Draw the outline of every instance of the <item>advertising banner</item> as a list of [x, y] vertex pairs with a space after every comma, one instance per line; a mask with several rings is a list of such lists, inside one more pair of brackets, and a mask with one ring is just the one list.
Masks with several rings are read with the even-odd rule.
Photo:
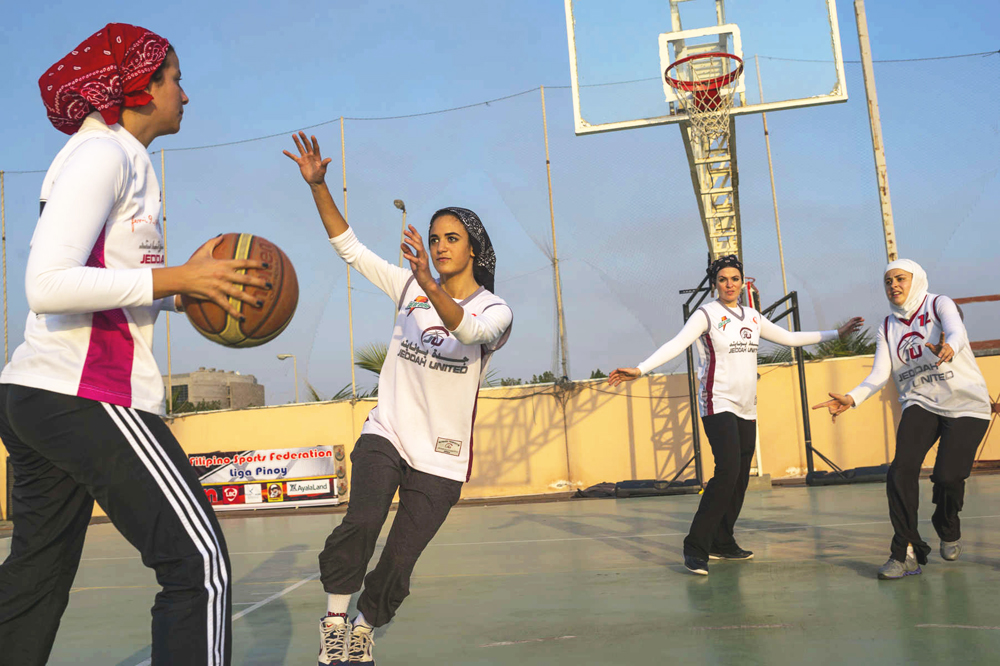
[[344, 446], [326, 446], [255, 450], [236, 452], [217, 452], [189, 455], [189, 461], [198, 473], [208, 499], [216, 510], [245, 510], [269, 508], [288, 508], [339, 504], [339, 499], [347, 490]]

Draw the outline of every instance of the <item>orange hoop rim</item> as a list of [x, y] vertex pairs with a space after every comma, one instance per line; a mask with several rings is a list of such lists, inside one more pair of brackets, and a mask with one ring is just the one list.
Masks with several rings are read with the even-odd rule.
[[[738, 79], [743, 72], [744, 64], [741, 58], [733, 54], [722, 52], [710, 52], [686, 57], [672, 63], [664, 72], [665, 80], [672, 88], [694, 93], [707, 93], [714, 92]], [[724, 75], [703, 81], [686, 81], [671, 77], [670, 72], [678, 66], [695, 60], [704, 59], [713, 57], [728, 58], [737, 62], [738, 66], [732, 71]]]

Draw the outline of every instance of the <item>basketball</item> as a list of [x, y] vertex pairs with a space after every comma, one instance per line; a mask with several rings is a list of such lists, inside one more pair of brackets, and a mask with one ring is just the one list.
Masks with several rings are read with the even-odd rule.
[[242, 322], [232, 316], [215, 303], [185, 295], [181, 295], [185, 313], [196, 330], [208, 339], [225, 346], [242, 348], [258, 346], [275, 338], [288, 326], [296, 309], [299, 291], [296, 273], [286, 254], [269, 240], [251, 234], [227, 233], [213, 252], [213, 257], [220, 260], [247, 259], [268, 263], [268, 269], [255, 269], [256, 273], [271, 283], [272, 289], [242, 286], [249, 294], [263, 302], [263, 306], [257, 307], [231, 297], [230, 302], [238, 309], [244, 318]]

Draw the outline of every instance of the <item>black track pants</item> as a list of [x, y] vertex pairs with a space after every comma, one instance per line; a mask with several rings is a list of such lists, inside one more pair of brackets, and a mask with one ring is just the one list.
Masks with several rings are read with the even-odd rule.
[[705, 489], [688, 535], [684, 541], [684, 555], [707, 560], [710, 552], [726, 552], [734, 550], [738, 547], [733, 535], [734, 526], [739, 516], [744, 500], [755, 450], [756, 432], [756, 421], [743, 419], [730, 412], [723, 412], [701, 418], [715, 459], [715, 472]]
[[[352, 453], [351, 494], [347, 512], [343, 520], [328, 537], [324, 549], [319, 556], [321, 579], [327, 594], [352, 594], [364, 588], [356, 606], [374, 627], [387, 624], [409, 592], [410, 578], [417, 559], [436, 533], [461, 495], [462, 483], [413, 469], [401, 457], [391, 442], [379, 436], [364, 434], [359, 439]], [[383, 551], [375, 568], [366, 576], [367, 566], [373, 555], [380, 531], [386, 519], [397, 488], [399, 493], [399, 505]]]
[[152, 665], [229, 665], [231, 650], [230, 566], [226, 545], [212, 509], [182, 449], [161, 419], [153, 414], [82, 398], [14, 385], [0, 384], [0, 437], [9, 454], [15, 479], [12, 491], [13, 527], [10, 556], [0, 567], [0, 666], [40, 666], [46, 663], [77, 571], [95, 499], [125, 538], [140, 552], [143, 564], [154, 569], [161, 588], [152, 607]]
[[939, 537], [945, 541], [958, 541], [961, 535], [959, 513], [964, 504], [965, 481], [970, 474], [978, 447], [986, 433], [990, 421], [972, 417], [950, 418], [936, 415], [916, 405], [912, 405], [903, 411], [897, 431], [895, 456], [888, 473], [886, 487], [890, 516], [894, 531], [891, 547], [891, 556], [896, 560], [905, 561], [907, 544], [912, 544], [919, 563], [926, 563], [931, 548], [921, 537], [918, 530], [919, 478], [922, 463], [931, 447], [940, 440], [931, 480], [933, 484], [933, 503], [937, 506], [932, 516], [932, 522]]

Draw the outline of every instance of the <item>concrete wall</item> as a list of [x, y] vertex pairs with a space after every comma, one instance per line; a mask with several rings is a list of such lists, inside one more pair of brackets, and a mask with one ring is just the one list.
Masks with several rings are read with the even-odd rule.
[[[474, 443], [473, 477], [462, 495], [467, 498], [551, 493], [608, 481], [671, 477], [693, 456], [686, 375], [651, 375], [614, 390], [602, 382], [579, 382], [568, 392], [557, 391], [550, 385], [484, 389], [480, 396]], [[315, 403], [178, 416], [168, 423], [182, 445], [191, 454], [212, 451], [342, 444], [350, 452], [374, 400], [357, 402]], [[894, 449], [894, 432], [900, 409], [892, 383], [883, 391], [833, 424], [825, 411], [810, 412], [814, 447], [845, 469], [891, 462]], [[758, 418], [762, 471], [776, 478], [803, 475], [807, 469], [796, 367], [792, 365], [761, 366], [758, 390]], [[828, 391], [846, 392], [870, 372], [872, 356], [811, 362], [806, 364], [809, 405], [824, 401]], [[994, 396], [1000, 391], [1000, 357], [977, 358]], [[1000, 428], [993, 428], [980, 457], [985, 460], [1000, 460]], [[712, 474], [712, 456], [704, 436], [702, 457], [706, 479]], [[0, 462], [0, 501], [5, 501], [5, 470]], [[693, 463], [681, 478], [694, 477]], [[816, 470], [830, 469], [817, 457]]]

